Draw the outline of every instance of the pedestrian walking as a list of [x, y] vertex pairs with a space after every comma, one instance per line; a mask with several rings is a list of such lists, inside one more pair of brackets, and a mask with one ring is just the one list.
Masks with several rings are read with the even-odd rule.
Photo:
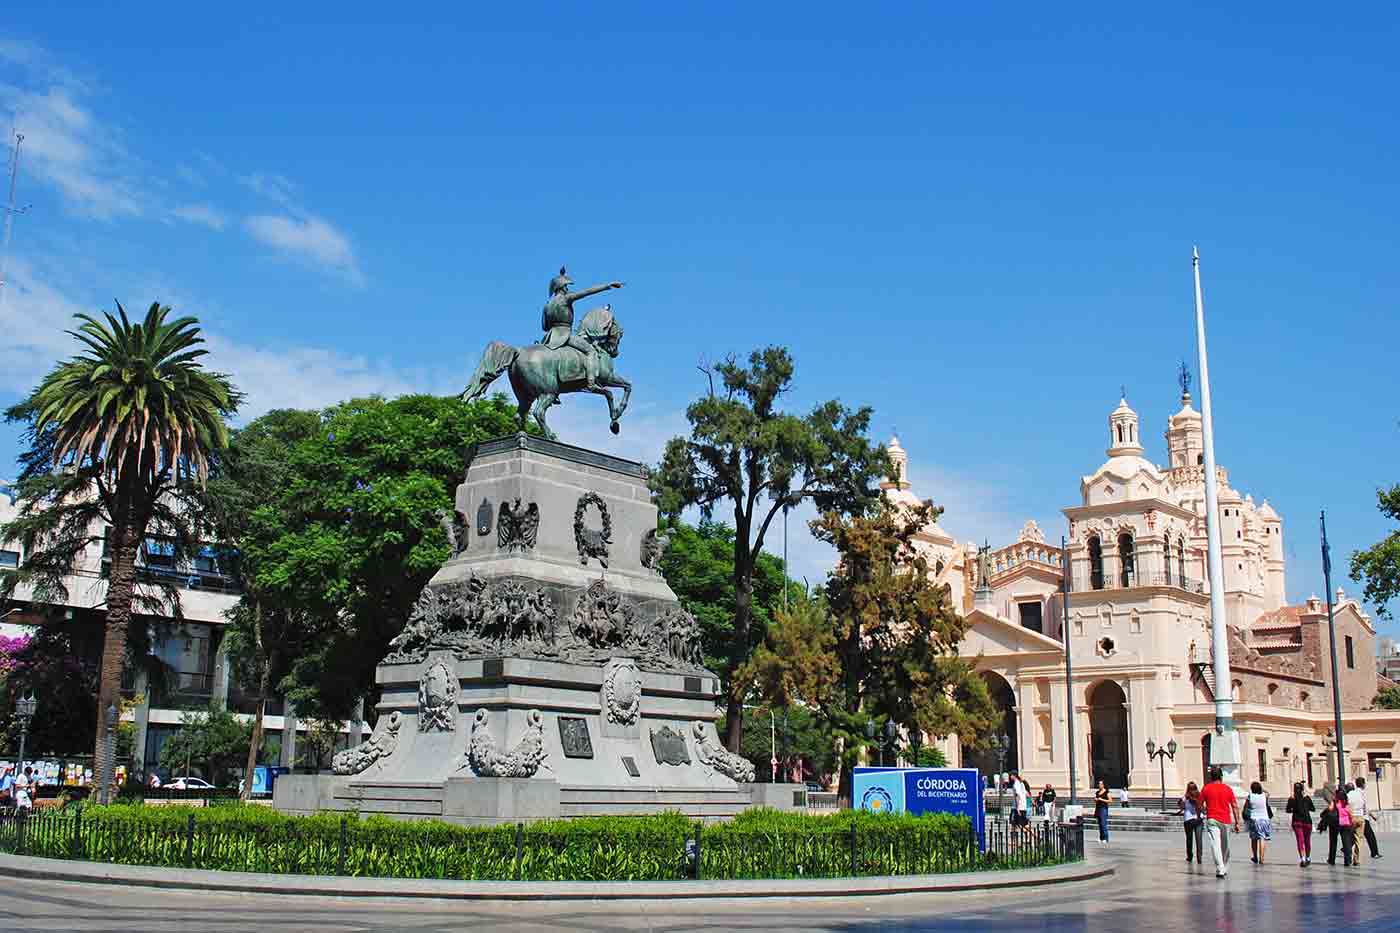
[[1095, 794], [1095, 815], [1099, 830], [1099, 841], [1103, 844], [1107, 844], [1109, 840], [1108, 826], [1109, 810], [1111, 803], [1110, 793], [1105, 781], [1099, 780]]
[[1184, 795], [1180, 799], [1186, 843], [1186, 863], [1194, 861], [1198, 864], [1202, 863], [1204, 851], [1204, 811], [1199, 789], [1196, 783], [1193, 781], [1188, 783]]
[[1044, 814], [1048, 823], [1054, 824], [1056, 820], [1056, 805], [1057, 795], [1055, 790], [1051, 784], [1047, 783], [1041, 794], [1041, 798]]
[[1130, 799], [1127, 787], [1119, 788], [1119, 793], [1120, 806], [1123, 808], [1128, 808]]
[[1363, 837], [1373, 860], [1381, 857], [1374, 831], [1371, 824], [1373, 814], [1366, 798], [1366, 778], [1356, 777], [1355, 788], [1348, 793], [1347, 802], [1360, 837], [1357, 844], [1358, 848]]
[[34, 785], [31, 767], [25, 767], [23, 771], [15, 781], [14, 788], [15, 805], [17, 810], [32, 810], [32, 796]]
[[1329, 838], [1329, 851], [1327, 865], [1335, 865], [1337, 845], [1340, 832], [1337, 809], [1337, 800], [1340, 795], [1344, 801], [1345, 797], [1343, 792], [1338, 791], [1327, 794], [1327, 805], [1319, 816], [1317, 831], [1321, 832], [1326, 828]]
[[1226, 827], [1230, 826], [1233, 832], [1239, 833], [1239, 811], [1238, 802], [1232, 789], [1223, 782], [1223, 772], [1220, 767], [1210, 768], [1208, 783], [1201, 790], [1201, 797], [1205, 807], [1206, 822], [1205, 831], [1210, 844], [1217, 878], [1227, 878], [1229, 867], [1229, 838]]
[[1354, 852], [1356, 841], [1354, 819], [1347, 801], [1347, 790], [1339, 789], [1336, 794], [1334, 802], [1338, 834], [1341, 838], [1343, 853], [1344, 867], [1350, 867], [1354, 864], [1359, 865], [1359, 850]]
[[1313, 829], [1312, 817], [1315, 807], [1311, 798], [1306, 795], [1303, 782], [1294, 783], [1293, 793], [1287, 802], [1285, 809], [1291, 816], [1291, 825], [1296, 841], [1300, 867], [1311, 866], [1311, 836]]
[[1029, 786], [1018, 774], [1013, 772], [1011, 776], [1011, 789], [1013, 797], [1013, 804], [1011, 816], [1011, 825], [1020, 834], [1024, 834], [1029, 825]]
[[1253, 781], [1244, 806], [1243, 814], [1248, 827], [1251, 844], [1251, 863], [1264, 864], [1267, 844], [1271, 839], [1273, 813], [1266, 794], [1260, 782]]
[[11, 764], [6, 763], [0, 766], [0, 808], [8, 808], [13, 806], [14, 786], [15, 780]]

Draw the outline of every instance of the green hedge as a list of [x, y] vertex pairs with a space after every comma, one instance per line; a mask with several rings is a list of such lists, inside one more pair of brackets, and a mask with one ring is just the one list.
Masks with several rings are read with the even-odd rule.
[[1079, 856], [1083, 842], [1050, 827], [1035, 838], [978, 852], [966, 817], [883, 815], [849, 811], [819, 817], [754, 808], [730, 822], [703, 827], [676, 813], [642, 817], [599, 817], [482, 827], [325, 813], [309, 817], [289, 816], [259, 805], [203, 808], [114, 805], [85, 807], [74, 813], [45, 812], [28, 818], [0, 817], [0, 850], [48, 857], [131, 864], [259, 872], [403, 878], [570, 881], [609, 880], [674, 880], [697, 876], [694, 852], [699, 851], [698, 877], [712, 879], [773, 878], [932, 873], [1057, 864]]

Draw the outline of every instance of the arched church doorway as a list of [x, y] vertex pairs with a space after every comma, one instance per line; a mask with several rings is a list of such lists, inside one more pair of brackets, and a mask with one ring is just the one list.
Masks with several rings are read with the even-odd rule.
[[985, 682], [993, 702], [1001, 712], [1001, 718], [996, 730], [996, 735], [1005, 735], [1008, 740], [1004, 768], [995, 749], [988, 747], [977, 748], [970, 753], [966, 766], [977, 768], [981, 774], [988, 775], [1019, 770], [1018, 751], [1019, 747], [1014, 692], [1008, 681], [998, 673], [983, 670], [980, 675]]
[[1128, 739], [1126, 697], [1121, 687], [1112, 681], [1104, 681], [1093, 688], [1089, 696], [1090, 716], [1090, 744], [1092, 779], [1095, 783], [1101, 779], [1111, 788], [1126, 787], [1128, 772]]

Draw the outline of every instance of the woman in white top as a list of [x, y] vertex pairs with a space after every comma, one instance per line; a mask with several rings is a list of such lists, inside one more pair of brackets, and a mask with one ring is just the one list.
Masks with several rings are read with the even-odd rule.
[[1271, 839], [1272, 819], [1272, 811], [1260, 782], [1256, 781], [1250, 785], [1250, 792], [1246, 799], [1244, 814], [1248, 824], [1251, 843], [1252, 856], [1251, 861], [1257, 864], [1264, 863], [1266, 844]]
[[15, 799], [15, 805], [17, 809], [32, 809], [32, 799], [31, 795], [33, 788], [32, 768], [26, 767], [16, 780], [14, 785]]

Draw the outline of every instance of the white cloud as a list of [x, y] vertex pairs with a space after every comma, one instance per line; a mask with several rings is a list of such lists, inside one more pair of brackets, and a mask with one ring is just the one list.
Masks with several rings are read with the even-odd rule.
[[73, 315], [90, 311], [49, 284], [35, 280], [30, 264], [22, 259], [11, 259], [6, 284], [0, 297], [0, 330], [7, 338], [0, 343], [0, 390], [26, 395], [57, 360], [73, 355], [80, 347], [64, 332], [73, 326]]
[[238, 181], [255, 193], [290, 209], [296, 209], [296, 185], [283, 176], [273, 173], [255, 173], [238, 177]]
[[216, 231], [222, 231], [227, 225], [228, 219], [226, 214], [209, 204], [204, 203], [179, 206], [171, 210], [172, 217], [189, 222], [205, 226]]
[[343, 276], [354, 285], [361, 287], [366, 283], [347, 235], [323, 219], [309, 214], [298, 216], [265, 214], [250, 216], [244, 220], [244, 229], [255, 239], [285, 254], [326, 268]]

